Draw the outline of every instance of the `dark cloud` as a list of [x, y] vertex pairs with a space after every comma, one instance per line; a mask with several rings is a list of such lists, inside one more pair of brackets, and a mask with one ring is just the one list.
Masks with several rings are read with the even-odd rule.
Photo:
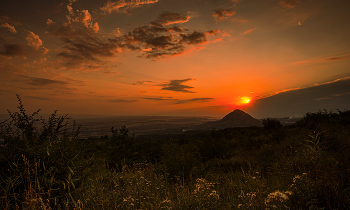
[[178, 80], [171, 80], [169, 83], [160, 85], [161, 86], [163, 86], [164, 87], [160, 90], [166, 90], [178, 92], [189, 93], [196, 93], [187, 89], [189, 89], [195, 88], [194, 87], [183, 85], [182, 83], [192, 80], [194, 79], [188, 78], [188, 79]]
[[5, 49], [5, 51], [0, 51], [0, 55], [13, 56], [22, 55], [23, 53], [23, 49], [20, 45], [16, 44], [4, 44], [3, 46]]
[[184, 42], [190, 45], [204, 44], [209, 41], [206, 38], [206, 34], [204, 32], [200, 32], [194, 31], [193, 33], [189, 34], [180, 34], [181, 38], [181, 42]]
[[100, 57], [110, 57], [114, 56], [117, 52], [118, 46], [114, 44], [109, 43], [105, 43], [101, 41], [96, 39], [92, 39], [88, 40], [84, 39], [64, 38], [62, 40], [65, 45], [66, 50], [58, 54], [58, 55], [67, 59], [66, 63], [73, 65], [78, 65], [82, 63], [90, 63], [90, 61], [100, 62]]
[[97, 22], [94, 22], [90, 14], [87, 10], [77, 11], [75, 14], [74, 11], [70, 6], [69, 11], [70, 15], [67, 16], [67, 21], [59, 25], [50, 19], [47, 20], [46, 26], [49, 34], [60, 39], [65, 50], [59, 53], [58, 56], [62, 57], [66, 66], [74, 68], [80, 67], [82, 65], [93, 66], [97, 63], [102, 63], [102, 59], [106, 57], [111, 57], [117, 54], [120, 50], [119, 42], [108, 40], [102, 40], [98, 34], [99, 26]]
[[125, 46], [131, 50], [138, 50], [143, 52], [143, 57], [150, 58], [155, 58], [175, 55], [184, 52], [184, 47], [174, 35], [172, 32], [178, 32], [184, 30], [178, 27], [173, 27], [167, 28], [155, 26], [142, 26], [133, 30], [123, 37], [125, 41]]
[[154, 84], [157, 82], [153, 81], [135, 81], [134, 80], [133, 85], [143, 85]]
[[349, 60], [350, 59], [350, 55], [343, 55], [345, 56], [341, 56], [328, 58], [327, 57], [326, 61], [334, 61], [345, 60]]
[[64, 49], [58, 55], [64, 62], [65, 66], [72, 68], [86, 67], [92, 64], [98, 65], [104, 62], [104, 60], [114, 56], [118, 53], [126, 50], [139, 51], [143, 54], [140, 57], [155, 59], [179, 55], [189, 51], [188, 47], [193, 49], [193, 45], [202, 45], [208, 43], [207, 36], [216, 34], [217, 30], [213, 30], [206, 32], [191, 32], [176, 25], [168, 26], [175, 23], [183, 23], [189, 20], [190, 16], [178, 13], [164, 12], [158, 16], [159, 17], [148, 25], [138, 27], [124, 35], [117, 36], [113, 38], [103, 38], [98, 34], [99, 28], [98, 23], [94, 22], [90, 14], [87, 10], [77, 11], [73, 10], [70, 3], [68, 8], [69, 14], [67, 17], [67, 21], [61, 24], [57, 24], [53, 20], [48, 19], [46, 25], [47, 25], [48, 33], [55, 37], [60, 38]]
[[212, 100], [215, 98], [192, 98], [194, 99], [182, 100], [178, 100], [174, 103], [177, 104], [191, 103], [194, 102], [207, 102]]
[[135, 29], [122, 37], [118, 37], [114, 39], [116, 43], [118, 43], [120, 47], [127, 48], [131, 50], [137, 50], [142, 52], [142, 57], [156, 59], [184, 54], [184, 53], [189, 51], [189, 48], [193, 48], [193, 45], [203, 45], [209, 43], [207, 37], [213, 35], [218, 34], [221, 32], [215, 29], [204, 32], [199, 32], [195, 31], [191, 32], [178, 26], [163, 27], [171, 23], [180, 22], [190, 18], [181, 14], [165, 12], [161, 14], [156, 21], [151, 22], [151, 25], [142, 26]]
[[190, 20], [190, 16], [181, 14], [182, 13], [174, 13], [166, 11], [159, 15], [156, 20], [151, 22], [152, 25], [159, 26], [164, 26], [172, 24], [180, 23], [184, 23]]
[[112, 99], [114, 100], [109, 100], [109, 102], [118, 103], [132, 103], [139, 102], [137, 100], [133, 100], [119, 99]]
[[206, 31], [206, 34], [210, 35], [214, 35], [220, 33], [220, 31], [216, 29], [212, 30], [210, 30]]
[[218, 10], [214, 10], [213, 13], [214, 11], [213, 17], [217, 18], [219, 20], [227, 19], [229, 17], [235, 15], [233, 14], [237, 14], [231, 9], [220, 9]]
[[167, 98], [161, 97], [145, 97], [142, 99], [151, 100], [160, 101], [169, 100], [173, 100], [173, 98], [171, 97], [165, 97]]
[[280, 3], [283, 7], [288, 8], [293, 8], [301, 1], [297, 0], [287, 0], [283, 1], [280, 1]]
[[64, 81], [48, 79], [35, 77], [30, 77], [21, 75], [19, 76], [23, 77], [27, 79], [27, 84], [34, 86], [44, 86], [57, 84], [60, 85], [64, 85], [68, 84], [68, 83]]
[[313, 86], [305, 88], [299, 88], [294, 90], [281, 92], [275, 95], [254, 101], [252, 106], [246, 109], [253, 115], [261, 118], [266, 117], [276, 117], [301, 116], [308, 112], [316, 112], [323, 109], [332, 110], [341, 109], [339, 110], [350, 109], [350, 95], [348, 90], [350, 90], [350, 78], [345, 78], [343, 79], [339, 79], [334, 81], [321, 84], [316, 84]]

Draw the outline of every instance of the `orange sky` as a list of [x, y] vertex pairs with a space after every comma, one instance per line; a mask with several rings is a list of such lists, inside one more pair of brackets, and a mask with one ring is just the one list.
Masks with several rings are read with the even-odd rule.
[[[255, 117], [301, 116], [307, 112], [322, 109], [349, 109], [350, 95], [350, 26], [349, 1], [337, 0], [332, 1], [326, 0], [196, 0], [192, 1], [176, 0], [113, 0], [103, 1], [79, 0], [26, 2], [14, 0], [0, 2], [0, 114], [7, 113], [7, 108], [14, 112], [17, 105], [16, 94], [20, 95], [26, 107], [32, 111], [41, 108], [43, 113], [50, 113], [54, 110], [70, 114], [135, 115], [202, 115], [220, 117], [237, 108], [243, 109]], [[241, 97], [248, 97], [250, 102], [243, 105]]]

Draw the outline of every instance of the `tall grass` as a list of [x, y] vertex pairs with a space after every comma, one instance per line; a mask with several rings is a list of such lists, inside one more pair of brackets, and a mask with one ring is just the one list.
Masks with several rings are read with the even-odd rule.
[[[136, 139], [128, 134], [126, 127], [117, 130], [112, 128], [112, 136], [92, 139], [79, 139], [79, 126], [68, 124], [66, 116], [58, 118], [56, 110], [47, 121], [37, 117], [39, 110], [31, 115], [27, 115], [19, 96], [18, 112], [9, 112], [9, 120], [0, 124], [1, 138], [5, 139], [5, 143], [0, 146], [0, 162], [1, 166], [0, 183], [0, 209], [7, 209], [350, 209], [350, 144], [350, 111], [307, 113], [303, 119], [293, 126], [283, 127], [275, 119], [265, 119], [265, 128], [237, 128], [209, 132], [203, 136], [183, 136], [178, 139]], [[41, 123], [41, 129], [36, 123]]]

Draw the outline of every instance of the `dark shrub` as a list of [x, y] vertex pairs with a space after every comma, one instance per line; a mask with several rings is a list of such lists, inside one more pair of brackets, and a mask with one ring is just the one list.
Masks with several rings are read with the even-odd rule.
[[264, 119], [263, 118], [262, 123], [265, 129], [271, 130], [276, 129], [282, 128], [283, 127], [280, 121], [276, 119], [270, 118], [266, 118], [268, 119]]
[[181, 176], [179, 177], [189, 178], [191, 170], [196, 166], [199, 166], [201, 157], [197, 147], [191, 144], [179, 145], [178, 144], [173, 142], [169, 142], [169, 143], [164, 145], [163, 150], [163, 156], [162, 161], [166, 168], [167, 172], [170, 176], [170, 177]]

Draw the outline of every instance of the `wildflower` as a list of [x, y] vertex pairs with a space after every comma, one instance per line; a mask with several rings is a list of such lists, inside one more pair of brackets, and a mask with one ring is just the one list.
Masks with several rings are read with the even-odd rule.
[[215, 190], [213, 190], [209, 195], [208, 197], [213, 197], [217, 199], [219, 199], [219, 196]]
[[302, 178], [298, 175], [296, 175], [293, 179], [293, 183], [294, 183], [298, 180]]
[[292, 195], [294, 193], [290, 191], [286, 191], [283, 193], [290, 195]]
[[274, 201], [278, 201], [282, 202], [285, 201], [289, 199], [287, 195], [287, 194], [291, 195], [293, 193], [289, 191], [287, 191], [284, 193], [281, 192], [277, 190], [277, 191], [274, 192], [269, 194], [266, 200], [265, 199], [265, 204], [266, 204], [270, 203]]

